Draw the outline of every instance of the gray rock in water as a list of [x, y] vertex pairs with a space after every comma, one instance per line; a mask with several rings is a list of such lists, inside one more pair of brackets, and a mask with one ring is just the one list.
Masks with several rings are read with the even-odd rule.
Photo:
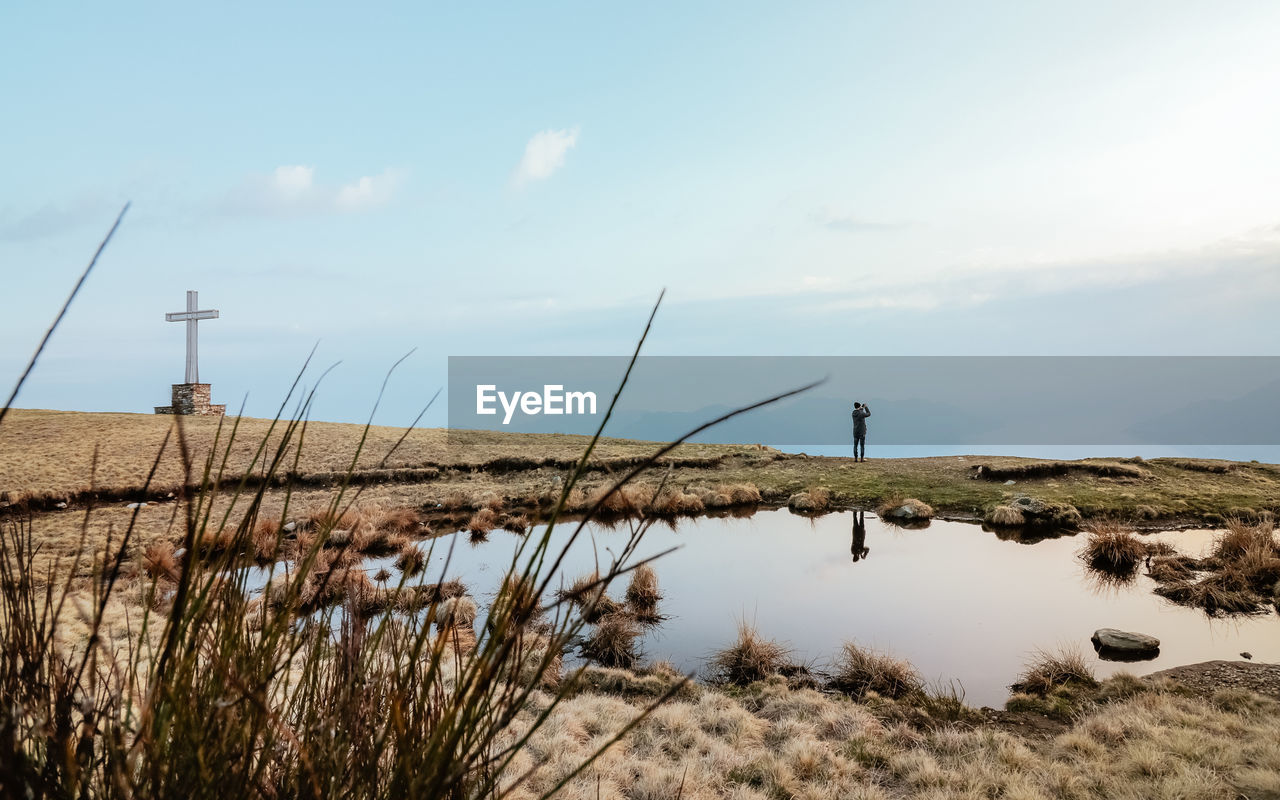
[[1160, 640], [1152, 636], [1135, 632], [1129, 632], [1111, 628], [1103, 628], [1094, 632], [1091, 640], [1100, 657], [1106, 660], [1127, 661], [1146, 660], [1154, 658], [1159, 655]]

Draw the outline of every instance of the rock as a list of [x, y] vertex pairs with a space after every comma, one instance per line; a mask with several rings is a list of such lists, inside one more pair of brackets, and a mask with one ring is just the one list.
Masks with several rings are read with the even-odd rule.
[[181, 559], [185, 556], [186, 552], [186, 548], [178, 548], [173, 554], [174, 559]]
[[67, 507], [67, 503], [65, 502], [59, 502], [55, 504], [55, 508], [62, 509], [68, 508]]
[[1111, 628], [1103, 628], [1094, 632], [1091, 640], [1100, 657], [1105, 660], [1120, 661], [1132, 661], [1152, 659], [1159, 655], [1160, 639], [1141, 633], [1123, 631]]
[[148, 504], [144, 502], [134, 502], [136, 503], [131, 503], [126, 506], [129, 509], [136, 509], [145, 508]]
[[1240, 653], [1241, 657], [1247, 660], [1252, 660], [1253, 656], [1250, 652], [1245, 651]]
[[297, 522], [292, 520], [287, 522], [282, 526], [282, 530], [286, 533], [291, 533], [295, 531], [297, 526]]
[[1004, 486], [1005, 485], [1009, 486], [1017, 484], [1015, 480], [1009, 479], [1004, 482]]

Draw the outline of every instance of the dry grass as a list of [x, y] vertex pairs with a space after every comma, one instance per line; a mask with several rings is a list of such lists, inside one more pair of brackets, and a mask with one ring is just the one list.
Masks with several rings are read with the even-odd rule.
[[1174, 555], [1152, 558], [1149, 563], [1147, 575], [1159, 583], [1170, 583], [1191, 580], [1195, 576], [1199, 563], [1197, 559], [1186, 556]]
[[[1233, 519], [1215, 541], [1210, 559], [1198, 560], [1182, 557], [1153, 559], [1149, 574], [1162, 584], [1155, 592], [1176, 603], [1200, 608], [1210, 615], [1230, 615], [1260, 613], [1274, 601], [1280, 579], [1280, 547], [1270, 522], [1250, 524]], [[1201, 580], [1194, 580], [1196, 571], [1209, 572]]]
[[176, 582], [178, 578], [178, 562], [174, 555], [175, 549], [171, 543], [165, 542], [157, 542], [147, 547], [143, 552], [142, 565], [145, 572], [152, 577]]
[[738, 623], [738, 637], [734, 644], [713, 654], [709, 661], [710, 677], [715, 682], [744, 686], [777, 674], [790, 665], [791, 650], [776, 642], [762, 638], [754, 626], [744, 620]]
[[412, 542], [408, 542], [403, 545], [398, 554], [395, 563], [396, 567], [407, 576], [413, 576], [419, 574], [425, 566], [427, 555]]
[[513, 533], [522, 534], [526, 532], [530, 527], [530, 522], [527, 516], [522, 515], [514, 515], [506, 517], [502, 522], [502, 528]]
[[478, 610], [474, 600], [466, 596], [445, 598], [437, 607], [434, 620], [437, 625], [443, 628], [462, 626], [472, 627], [476, 618]]
[[828, 686], [852, 697], [860, 699], [871, 693], [890, 698], [898, 699], [923, 688], [923, 680], [913, 666], [907, 661], [860, 647], [852, 642], [844, 642], [839, 656], [832, 666]]
[[473, 534], [485, 535], [498, 526], [498, 514], [492, 508], [484, 507], [474, 513], [466, 524], [466, 530]]
[[[175, 423], [173, 417], [144, 414], [92, 413], [14, 409], [0, 432], [0, 490], [7, 502], [46, 498], [65, 500], [92, 488], [107, 495], [140, 488], [165, 436]], [[508, 469], [513, 466], [568, 468], [581, 456], [590, 437], [563, 435], [516, 434], [419, 428], [412, 430], [384, 464], [380, 464], [405, 431], [399, 427], [369, 427], [366, 442], [355, 465], [356, 481], [419, 480], [434, 478], [450, 467]], [[309, 422], [298, 468], [302, 481], [327, 486], [346, 473], [366, 428], [357, 424]], [[243, 418], [228, 457], [228, 476], [245, 474], [260, 442], [267, 438], [269, 452], [280, 442], [280, 429], [266, 437], [271, 420]], [[602, 438], [593, 453], [593, 464], [633, 463], [652, 452], [653, 444]], [[190, 417], [183, 419], [186, 440], [196, 464], [203, 462], [212, 446], [219, 419]], [[670, 455], [675, 462], [711, 463], [730, 454], [760, 454], [754, 448], [690, 443], [682, 445]], [[153, 485], [161, 494], [180, 491], [186, 480], [177, 447], [169, 447], [161, 460]], [[99, 450], [96, 480], [91, 476], [95, 445]], [[286, 462], [292, 464], [294, 442], [286, 445]], [[223, 433], [224, 440], [235, 418], [227, 418]], [[537, 460], [522, 456], [531, 451], [540, 454]]]
[[629, 614], [613, 613], [600, 618], [582, 645], [582, 652], [584, 657], [604, 667], [627, 668], [634, 666], [639, 656], [636, 643], [641, 632]]
[[654, 488], [641, 484], [629, 484], [612, 491], [610, 486], [603, 486], [588, 495], [587, 506], [599, 504], [601, 513], [618, 516], [644, 516], [649, 512], [655, 498]]
[[1132, 575], [1147, 554], [1146, 548], [1140, 539], [1127, 527], [1114, 523], [1099, 522], [1091, 524], [1088, 528], [1086, 544], [1078, 555], [1087, 566], [1098, 571], [1116, 575]]
[[677, 489], [664, 489], [655, 499], [652, 506], [652, 513], [659, 516], [695, 515], [703, 512], [706, 507], [702, 497], [697, 494]]
[[649, 564], [641, 564], [633, 572], [625, 594], [626, 601], [634, 612], [645, 615], [653, 615], [662, 597], [659, 587], [656, 573]]
[[805, 514], [820, 514], [830, 510], [832, 506], [832, 496], [830, 491], [823, 487], [812, 487], [805, 491], [792, 495], [788, 500], [788, 508], [794, 512]]
[[[783, 798], [881, 800], [910, 797], [1111, 800], [1115, 798], [1205, 798], [1266, 797], [1280, 789], [1280, 702], [1233, 692], [1202, 700], [1141, 685], [1124, 697], [1084, 713], [1061, 733], [1039, 743], [995, 727], [943, 724], [921, 730], [876, 715], [869, 706], [808, 690], [789, 689], [779, 676], [731, 694], [699, 689], [661, 708], [620, 741], [594, 768], [565, 786], [564, 797], [587, 800], [599, 797], [698, 800]], [[664, 682], [663, 676], [597, 669], [583, 678], [596, 690], [582, 693], [556, 711], [550, 723], [528, 741], [512, 771], [534, 770], [531, 782], [512, 796], [527, 800], [549, 790], [579, 758], [614, 729]], [[521, 716], [508, 735], [515, 738], [539, 710], [536, 706]]]
[[1098, 683], [1083, 655], [1076, 649], [1064, 647], [1055, 652], [1037, 651], [1020, 676], [1010, 688], [1015, 692], [1041, 696], [1047, 696], [1059, 687], [1070, 686], [1096, 687]]
[[995, 526], [1012, 527], [1023, 526], [1026, 522], [1025, 516], [1020, 510], [1009, 505], [996, 505], [983, 519], [987, 524]]
[[598, 573], [592, 573], [580, 576], [569, 586], [561, 589], [556, 593], [559, 598], [576, 604], [581, 611], [584, 620], [590, 624], [594, 624], [604, 617], [613, 615], [621, 610], [621, 606], [608, 595]]
[[1236, 561], [1248, 555], [1268, 557], [1280, 557], [1280, 545], [1277, 544], [1273, 527], [1271, 523], [1250, 524], [1239, 519], [1232, 519], [1227, 522], [1227, 530], [1216, 538], [1212, 552], [1213, 556], [1228, 562]]
[[877, 514], [880, 518], [889, 522], [921, 522], [929, 520], [934, 516], [934, 509], [930, 506], [917, 498], [900, 498], [894, 497], [880, 504], [877, 509]]
[[383, 512], [376, 519], [376, 528], [395, 534], [401, 534], [408, 535], [420, 532], [422, 527], [421, 517], [415, 510], [406, 508], [400, 508]]

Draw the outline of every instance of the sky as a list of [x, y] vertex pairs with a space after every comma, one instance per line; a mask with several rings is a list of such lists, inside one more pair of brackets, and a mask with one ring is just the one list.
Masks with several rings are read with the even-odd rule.
[[[0, 272], [6, 301], [0, 319], [0, 382], [11, 385], [123, 202], [133, 206], [19, 398], [18, 407], [149, 412], [183, 376], [184, 326], [163, 322], [193, 288], [222, 317], [200, 325], [200, 373], [218, 401], [257, 417], [272, 415], [313, 346], [323, 378], [313, 417], [363, 422], [391, 363], [413, 351], [392, 377], [376, 422], [407, 425], [445, 379], [448, 356], [629, 354], [661, 289], [667, 293], [645, 352], [666, 355], [1274, 355], [1280, 353], [1280, 48], [1280, 3], [1151, 2], [920, 2], [569, 4], [6, 4], [0, 14]], [[444, 424], [442, 403], [424, 421]]]

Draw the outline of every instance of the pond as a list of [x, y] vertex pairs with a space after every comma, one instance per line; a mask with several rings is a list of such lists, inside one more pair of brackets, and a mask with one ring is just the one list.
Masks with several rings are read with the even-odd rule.
[[[865, 514], [865, 554], [852, 558], [854, 512], [832, 513], [814, 519], [784, 510], [763, 510], [749, 517], [681, 519], [671, 527], [656, 525], [647, 532], [636, 556], [641, 558], [679, 547], [654, 563], [664, 597], [659, 610], [668, 619], [648, 629], [641, 644], [645, 660], [668, 660], [684, 670], [702, 672], [710, 653], [733, 642], [738, 619], [753, 623], [762, 635], [788, 644], [796, 659], [821, 669], [846, 639], [910, 660], [929, 682], [958, 681], [969, 704], [1000, 707], [1009, 694], [1007, 688], [1035, 650], [1074, 645], [1102, 677], [1124, 669], [1139, 674], [1210, 659], [1236, 659], [1245, 650], [1261, 661], [1280, 661], [1280, 615], [1209, 619], [1203, 612], [1175, 605], [1153, 593], [1154, 582], [1141, 574], [1124, 586], [1101, 586], [1075, 555], [1084, 541], [1077, 535], [1026, 543], [1004, 540], [972, 523], [935, 521], [925, 529], [904, 530]], [[472, 543], [466, 533], [438, 537], [424, 579], [437, 581], [451, 542], [453, 551], [447, 577], [463, 581], [482, 608], [491, 600], [520, 540], [515, 534], [494, 530], [484, 542]], [[1144, 632], [1162, 640], [1160, 655], [1152, 661], [1126, 664], [1098, 660], [1089, 641], [1093, 631], [1104, 626]], [[604, 564], [627, 542], [628, 528], [593, 525], [571, 550], [562, 571], [565, 584], [595, 568], [597, 549]], [[1171, 531], [1151, 535], [1197, 556], [1212, 542], [1213, 531]], [[556, 552], [575, 526], [567, 523], [554, 530], [552, 552]], [[366, 561], [371, 573], [385, 566], [395, 576], [391, 558]], [[626, 579], [610, 593], [620, 600]]]

